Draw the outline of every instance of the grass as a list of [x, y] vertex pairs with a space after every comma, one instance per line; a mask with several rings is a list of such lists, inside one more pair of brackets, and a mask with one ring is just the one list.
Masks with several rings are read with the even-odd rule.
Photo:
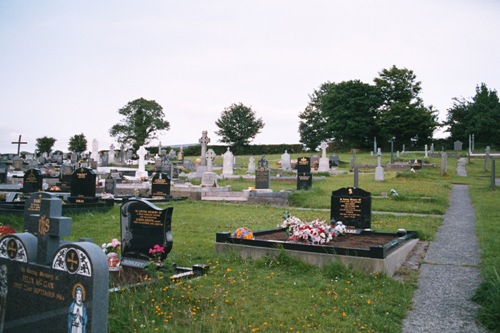
[[[292, 194], [289, 207], [280, 207], [195, 201], [187, 200], [158, 205], [162, 207], [173, 206], [173, 249], [167, 260], [185, 266], [200, 263], [210, 264], [210, 272], [203, 278], [175, 283], [170, 282], [167, 274], [159, 271], [157, 280], [145, 286], [122, 290], [111, 294], [109, 305], [109, 332], [395, 332], [400, 332], [403, 319], [410, 308], [416, 284], [415, 278], [403, 283], [379, 274], [363, 274], [334, 263], [322, 268], [309, 265], [288, 256], [283, 252], [276, 258], [267, 257], [256, 260], [244, 260], [233, 254], [217, 254], [214, 250], [215, 232], [233, 231], [243, 225], [255, 230], [274, 228], [282, 221], [283, 209], [303, 220], [329, 219], [330, 196], [332, 191], [341, 187], [352, 186], [352, 174], [348, 174], [346, 162], [343, 174], [315, 180], [311, 191], [296, 191]], [[485, 282], [479, 287], [476, 299], [482, 306], [479, 318], [483, 323], [491, 323], [492, 330], [498, 330], [498, 298], [500, 281], [497, 274], [500, 270], [499, 211], [491, 207], [498, 207], [498, 192], [489, 188], [490, 181], [481, 161], [473, 160], [467, 167], [469, 178], [458, 178], [455, 173], [456, 159], [449, 158], [447, 175], [440, 176], [439, 159], [428, 159], [428, 163], [437, 163], [437, 168], [424, 169], [415, 174], [408, 172], [386, 172], [384, 181], [375, 183], [373, 174], [360, 173], [359, 186], [373, 195], [372, 210], [372, 229], [393, 232], [398, 229], [416, 230], [421, 239], [432, 240], [442, 221], [439, 215], [446, 213], [452, 183], [468, 184], [476, 213], [477, 232], [481, 248], [482, 271]], [[73, 214], [72, 233], [68, 240], [77, 240], [82, 237], [92, 237], [96, 244], [101, 244], [119, 236], [119, 208], [115, 207], [108, 212]], [[237, 179], [220, 181], [220, 185], [230, 185], [234, 191], [254, 186], [253, 182]], [[22, 217], [2, 215], [0, 221], [22, 231]], [[295, 183], [272, 181], [271, 186], [275, 192], [284, 189], [294, 190]], [[366, 154], [357, 154], [358, 163], [376, 163], [376, 158]], [[389, 192], [394, 188], [399, 196], [382, 197], [382, 192]], [[438, 215], [395, 215], [387, 212], [397, 212]], [[276, 156], [267, 156], [272, 166], [280, 159]], [[340, 154], [340, 160], [349, 162], [350, 154]], [[249, 158], [237, 157], [238, 164], [244, 165]]]

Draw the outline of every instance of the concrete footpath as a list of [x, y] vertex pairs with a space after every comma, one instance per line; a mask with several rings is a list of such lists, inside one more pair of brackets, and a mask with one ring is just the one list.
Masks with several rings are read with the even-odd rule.
[[450, 197], [450, 205], [444, 217], [444, 221], [437, 233], [434, 241], [430, 242], [428, 250], [420, 269], [419, 285], [413, 300], [413, 306], [403, 324], [403, 333], [435, 332], [444, 333], [450, 332], [483, 333], [488, 332], [478, 325], [475, 318], [479, 307], [470, 300], [481, 281], [479, 265], [480, 261], [480, 252], [475, 233], [475, 216], [468, 189], [466, 185], [453, 185]]

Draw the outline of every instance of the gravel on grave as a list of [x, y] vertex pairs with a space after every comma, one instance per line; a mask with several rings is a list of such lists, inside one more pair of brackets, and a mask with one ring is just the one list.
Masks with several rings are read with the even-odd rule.
[[[395, 235], [386, 235], [371, 233], [359, 234], [361, 235], [350, 234], [342, 235], [337, 237], [333, 240], [327, 243], [323, 244], [324, 245], [346, 248], [364, 248], [368, 249], [373, 246], [384, 245], [390, 242], [399, 238], [399, 236]], [[283, 231], [278, 231], [273, 233], [261, 235], [255, 235], [255, 239], [267, 240], [284, 241], [288, 241], [288, 237]]]

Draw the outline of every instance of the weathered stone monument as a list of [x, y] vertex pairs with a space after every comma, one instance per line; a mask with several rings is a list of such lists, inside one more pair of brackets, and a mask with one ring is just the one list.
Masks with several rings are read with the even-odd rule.
[[382, 167], [381, 160], [381, 148], [378, 148], [377, 155], [377, 166], [375, 169], [375, 181], [384, 181], [385, 177], [384, 176], [384, 168]]
[[213, 162], [216, 156], [216, 153], [211, 149], [209, 149], [205, 154], [205, 161], [206, 171], [211, 172], [213, 171]]
[[234, 173], [233, 168], [234, 160], [234, 156], [230, 150], [229, 146], [226, 151], [223, 155], [223, 169], [222, 174], [225, 175], [233, 175]]
[[50, 197], [50, 194], [35, 193], [25, 204], [30, 213], [25, 215], [25, 230], [28, 232], [5, 235], [0, 238], [0, 268], [1, 328], [3, 333], [38, 332], [64, 333], [71, 332], [107, 332], [109, 275], [106, 257], [100, 247], [90, 242], [64, 242], [59, 238], [69, 235], [71, 230], [71, 218], [61, 216], [62, 204], [61, 199]]
[[289, 153], [285, 150], [281, 157], [281, 169], [284, 171], [290, 171], [292, 170], [291, 163], [291, 158]]
[[247, 173], [251, 174], [255, 173], [255, 160], [254, 156], [250, 156], [249, 159], [247, 171]]
[[326, 149], [328, 148], [328, 144], [324, 141], [322, 142], [321, 143], [320, 147], [322, 150], [322, 155], [319, 160], [319, 162], [318, 171], [322, 172], [326, 172], [329, 171], [329, 158], [326, 157]]
[[210, 144], [210, 138], [208, 138], [206, 129], [203, 131], [202, 132], [202, 136], [199, 140], [199, 142], [201, 146], [201, 166], [206, 166], [206, 164], [205, 155], [207, 151], [207, 146], [209, 142]]

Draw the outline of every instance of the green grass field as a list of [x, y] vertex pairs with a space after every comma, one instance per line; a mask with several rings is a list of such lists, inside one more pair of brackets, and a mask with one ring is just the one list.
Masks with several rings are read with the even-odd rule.
[[[289, 207], [208, 202], [186, 200], [158, 205], [175, 207], [172, 221], [173, 249], [166, 262], [187, 266], [199, 263], [210, 264], [210, 272], [202, 278], [173, 284], [160, 270], [157, 281], [147, 286], [127, 289], [110, 294], [109, 309], [109, 332], [400, 332], [403, 319], [411, 305], [417, 277], [412, 275], [406, 282], [400, 282], [380, 274], [363, 274], [334, 263], [322, 268], [306, 264], [281, 253], [279, 257], [245, 261], [233, 254], [218, 254], [214, 252], [215, 232], [233, 231], [244, 225], [255, 231], [274, 228], [281, 223], [284, 209], [303, 220], [329, 219], [330, 197], [332, 190], [353, 185], [353, 175], [348, 173], [350, 154], [340, 155], [344, 174], [329, 176], [314, 182], [310, 191], [296, 191], [292, 194]], [[426, 162], [436, 164], [436, 168], [425, 168], [418, 172], [386, 172], [384, 181], [375, 183], [373, 173], [360, 173], [359, 187], [372, 193], [372, 210], [378, 213], [372, 215], [372, 230], [394, 232], [399, 228], [417, 231], [421, 239], [432, 240], [442, 221], [439, 216], [446, 212], [450, 190], [453, 184], [467, 184], [476, 210], [477, 235], [481, 246], [482, 273], [486, 282], [479, 290], [478, 302], [482, 304], [481, 320], [494, 331], [499, 331], [499, 314], [491, 297], [500, 297], [500, 279], [495, 280], [500, 271], [499, 204], [499, 190], [491, 190], [489, 173], [484, 171], [482, 160], [474, 160], [467, 165], [468, 177], [456, 177], [456, 158], [448, 158], [448, 175], [440, 176], [440, 159], [428, 158]], [[119, 209], [116, 205], [110, 212], [74, 214], [70, 241], [90, 236], [98, 246], [120, 236]], [[241, 190], [255, 185], [251, 182], [238, 179], [221, 181], [219, 185], [231, 185], [234, 190]], [[0, 222], [22, 231], [22, 217], [0, 215]], [[272, 181], [271, 186], [274, 191], [285, 189], [294, 190], [294, 184]], [[376, 163], [376, 158], [366, 154], [357, 154], [358, 163]], [[394, 189], [400, 194], [396, 197], [381, 197], [382, 193]], [[420, 213], [424, 216], [383, 214], [384, 212]], [[237, 162], [245, 170], [248, 157], [238, 157]], [[280, 157], [276, 156], [267, 156], [273, 169]]]

